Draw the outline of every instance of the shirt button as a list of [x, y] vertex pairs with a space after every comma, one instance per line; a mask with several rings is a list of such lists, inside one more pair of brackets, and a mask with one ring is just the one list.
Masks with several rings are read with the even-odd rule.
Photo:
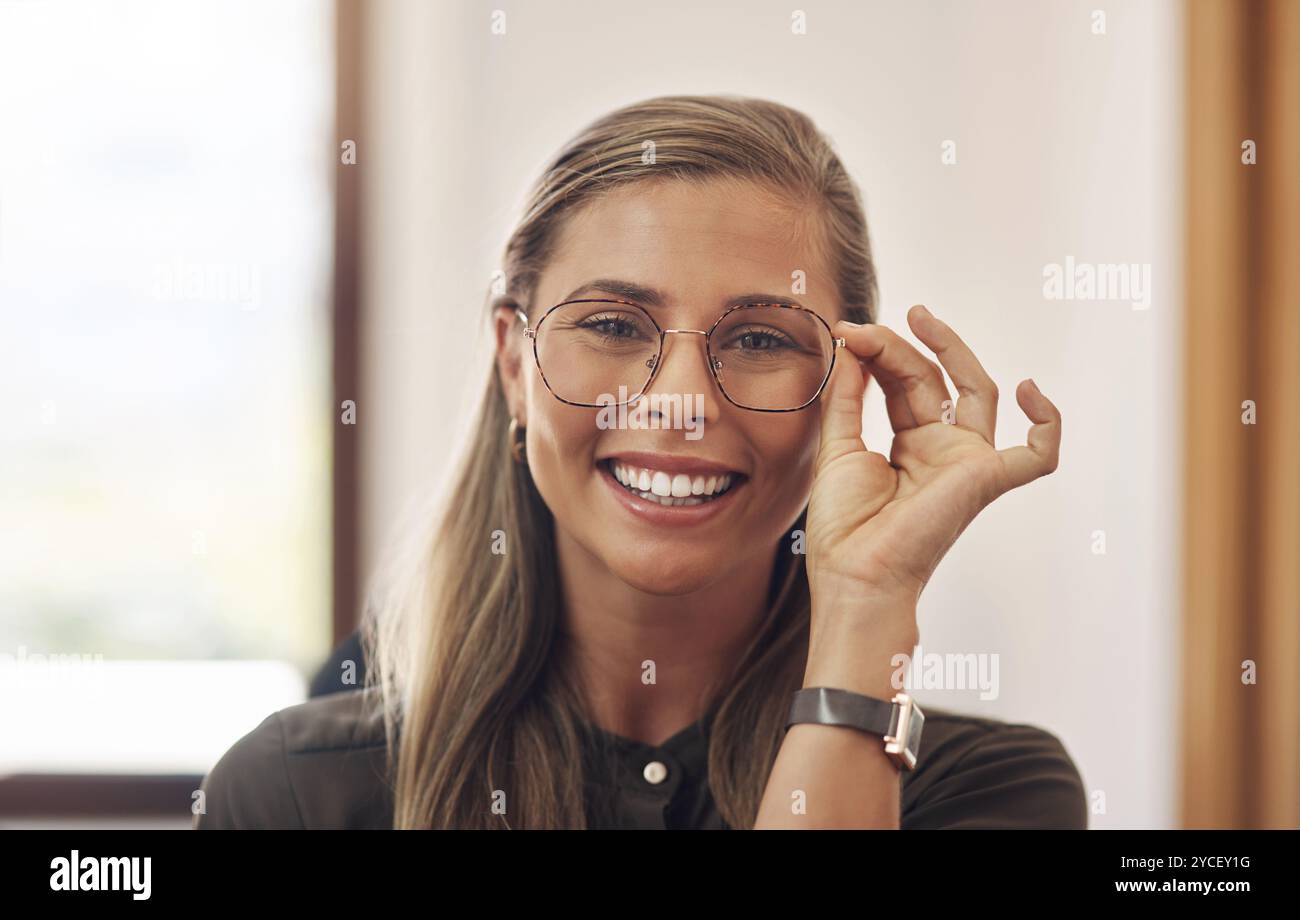
[[651, 761], [644, 767], [643, 776], [647, 782], [656, 785], [662, 782], [666, 777], [668, 772], [666, 767], [662, 762], [656, 761]]

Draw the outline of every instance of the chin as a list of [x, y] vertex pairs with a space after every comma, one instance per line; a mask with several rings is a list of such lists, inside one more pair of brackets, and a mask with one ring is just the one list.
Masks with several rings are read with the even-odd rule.
[[682, 596], [704, 588], [712, 581], [718, 570], [718, 563], [714, 561], [683, 559], [681, 549], [675, 550], [670, 548], [661, 554], [647, 554], [638, 559], [634, 565], [628, 565], [626, 560], [605, 560], [612, 572], [628, 585], [648, 594], [660, 596]]

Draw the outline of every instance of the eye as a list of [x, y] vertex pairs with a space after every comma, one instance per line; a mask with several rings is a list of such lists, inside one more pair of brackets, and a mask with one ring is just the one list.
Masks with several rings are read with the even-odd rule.
[[768, 327], [753, 326], [732, 331], [725, 347], [738, 347], [742, 352], [756, 353], [776, 351], [797, 347], [796, 343], [787, 335], [779, 330]]
[[625, 316], [616, 314], [608, 314], [589, 317], [576, 324], [579, 328], [593, 332], [605, 340], [609, 341], [624, 340], [636, 337], [640, 331], [639, 325]]

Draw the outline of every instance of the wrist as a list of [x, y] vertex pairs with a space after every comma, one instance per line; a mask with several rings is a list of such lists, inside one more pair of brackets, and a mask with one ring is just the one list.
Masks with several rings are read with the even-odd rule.
[[826, 616], [815, 624], [810, 634], [809, 651], [803, 687], [823, 686], [848, 690], [887, 700], [902, 688], [907, 665], [919, 640], [913, 608], [904, 606], [886, 611], [878, 609], [869, 614], [856, 609], [846, 615]]
[[922, 588], [899, 583], [881, 584], [835, 574], [825, 574], [815, 577], [809, 572], [809, 586], [812, 611], [815, 617], [821, 612], [828, 616], [841, 616], [862, 619], [879, 618], [893, 614], [915, 616]]
[[811, 635], [814, 640], [821, 636], [832, 642], [842, 641], [857, 646], [873, 641], [891, 643], [908, 642], [908, 654], [919, 640], [919, 629], [917, 623], [917, 606], [915, 599], [894, 595], [867, 595], [860, 593], [837, 592], [828, 596], [813, 595], [811, 599], [810, 622]]

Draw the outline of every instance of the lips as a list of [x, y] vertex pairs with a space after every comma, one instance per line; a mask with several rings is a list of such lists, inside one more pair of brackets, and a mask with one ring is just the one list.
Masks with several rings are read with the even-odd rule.
[[744, 474], [720, 464], [693, 458], [648, 454], [621, 454], [596, 461], [603, 477], [616, 492], [621, 504], [643, 519], [656, 523], [690, 523], [706, 519], [734, 501], [734, 493], [748, 480]]
[[616, 457], [606, 461], [608, 470], [621, 485], [631, 493], [647, 501], [654, 501], [668, 507], [692, 506], [714, 500], [729, 489], [739, 475], [732, 473], [695, 473], [675, 472], [627, 463]]

